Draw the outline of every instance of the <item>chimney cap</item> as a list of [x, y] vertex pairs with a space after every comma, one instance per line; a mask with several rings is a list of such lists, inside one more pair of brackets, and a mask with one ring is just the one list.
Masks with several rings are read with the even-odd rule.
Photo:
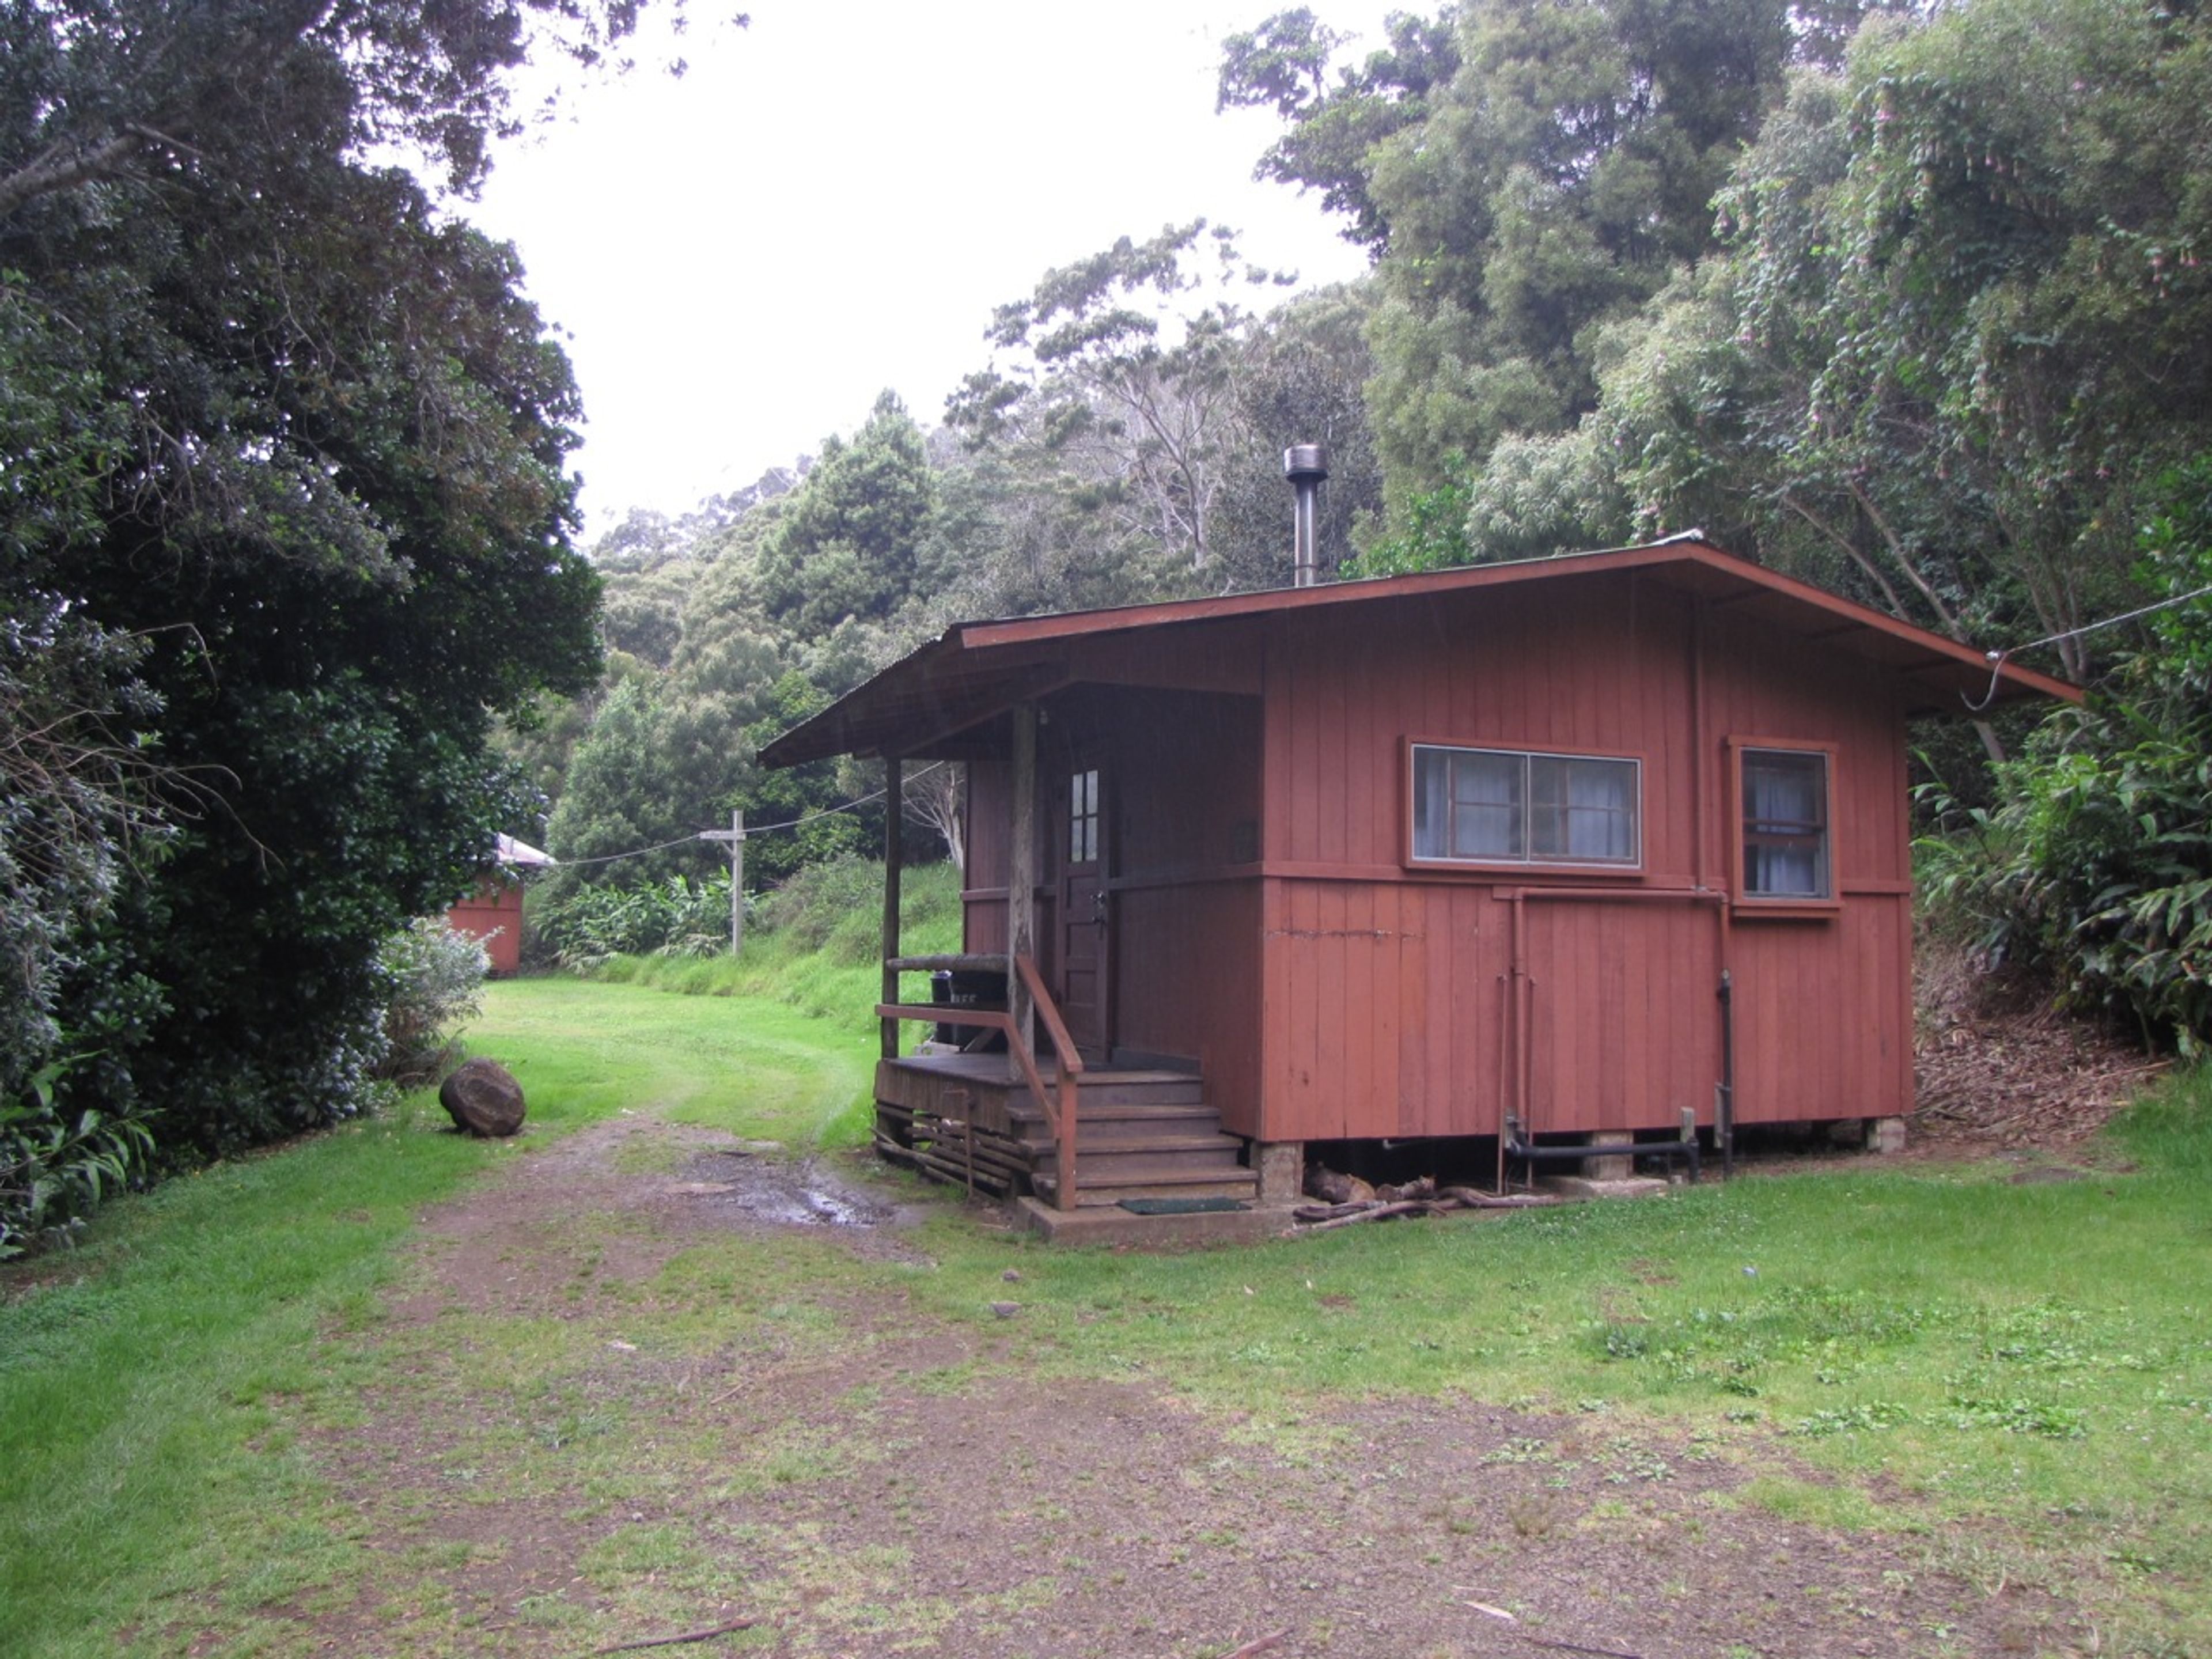
[[1328, 475], [1327, 447], [1318, 444], [1291, 446], [1284, 452], [1283, 469], [1285, 478], [1293, 483], [1325, 480]]

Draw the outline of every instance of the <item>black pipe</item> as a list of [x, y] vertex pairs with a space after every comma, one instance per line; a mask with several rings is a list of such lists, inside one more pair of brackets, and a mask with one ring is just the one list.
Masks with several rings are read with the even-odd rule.
[[1721, 1006], [1722, 1077], [1716, 1120], [1716, 1134], [1722, 1152], [1724, 1179], [1733, 1179], [1735, 1102], [1732, 973], [1725, 968], [1722, 973], [1717, 994]]
[[1540, 1163], [1576, 1162], [1609, 1156], [1653, 1157], [1687, 1162], [1692, 1184], [1700, 1178], [1701, 1148], [1693, 1133], [1676, 1140], [1621, 1142], [1540, 1146], [1528, 1139], [1516, 1116], [1508, 1114], [1505, 1150], [1508, 1159], [1519, 1159], [1532, 1169]]

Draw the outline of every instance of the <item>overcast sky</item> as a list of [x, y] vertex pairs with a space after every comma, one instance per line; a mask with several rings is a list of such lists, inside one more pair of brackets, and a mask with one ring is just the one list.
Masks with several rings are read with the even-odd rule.
[[[940, 417], [945, 395], [987, 356], [981, 337], [994, 305], [1026, 295], [1046, 269], [1193, 216], [1240, 228], [1248, 255], [1317, 284], [1354, 276], [1364, 264], [1312, 198], [1249, 176], [1278, 126], [1267, 112], [1212, 112], [1220, 40], [1268, 15], [1273, 0], [1121, 0], [1115, 6], [1014, 0], [744, 0], [753, 21], [744, 32], [711, 26], [702, 0], [694, 0], [686, 75], [677, 80], [648, 69], [564, 99], [564, 119], [505, 150], [471, 220], [520, 248], [530, 295], [566, 342], [586, 401], [586, 444], [574, 458], [592, 536], [635, 505], [676, 514], [860, 425], [879, 390], [894, 388], [925, 425]], [[1384, 3], [1322, 2], [1329, 22], [1377, 41]]]

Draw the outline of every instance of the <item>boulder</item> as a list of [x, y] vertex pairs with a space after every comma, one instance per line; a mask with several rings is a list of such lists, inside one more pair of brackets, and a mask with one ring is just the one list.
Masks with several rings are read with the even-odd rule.
[[468, 1060], [447, 1078], [440, 1091], [440, 1100], [459, 1128], [477, 1136], [500, 1137], [514, 1135], [524, 1123], [526, 1100], [519, 1084], [505, 1068], [491, 1060], [480, 1057]]

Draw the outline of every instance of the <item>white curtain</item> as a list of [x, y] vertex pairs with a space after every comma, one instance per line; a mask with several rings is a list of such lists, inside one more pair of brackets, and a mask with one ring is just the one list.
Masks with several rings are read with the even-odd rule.
[[1578, 859], [1632, 860], [1636, 854], [1636, 830], [1632, 789], [1635, 767], [1626, 763], [1570, 763], [1567, 772], [1567, 855]]
[[1826, 896], [1825, 764], [1818, 756], [1747, 756], [1743, 769], [1746, 829], [1746, 888], [1753, 894], [1808, 896]]

